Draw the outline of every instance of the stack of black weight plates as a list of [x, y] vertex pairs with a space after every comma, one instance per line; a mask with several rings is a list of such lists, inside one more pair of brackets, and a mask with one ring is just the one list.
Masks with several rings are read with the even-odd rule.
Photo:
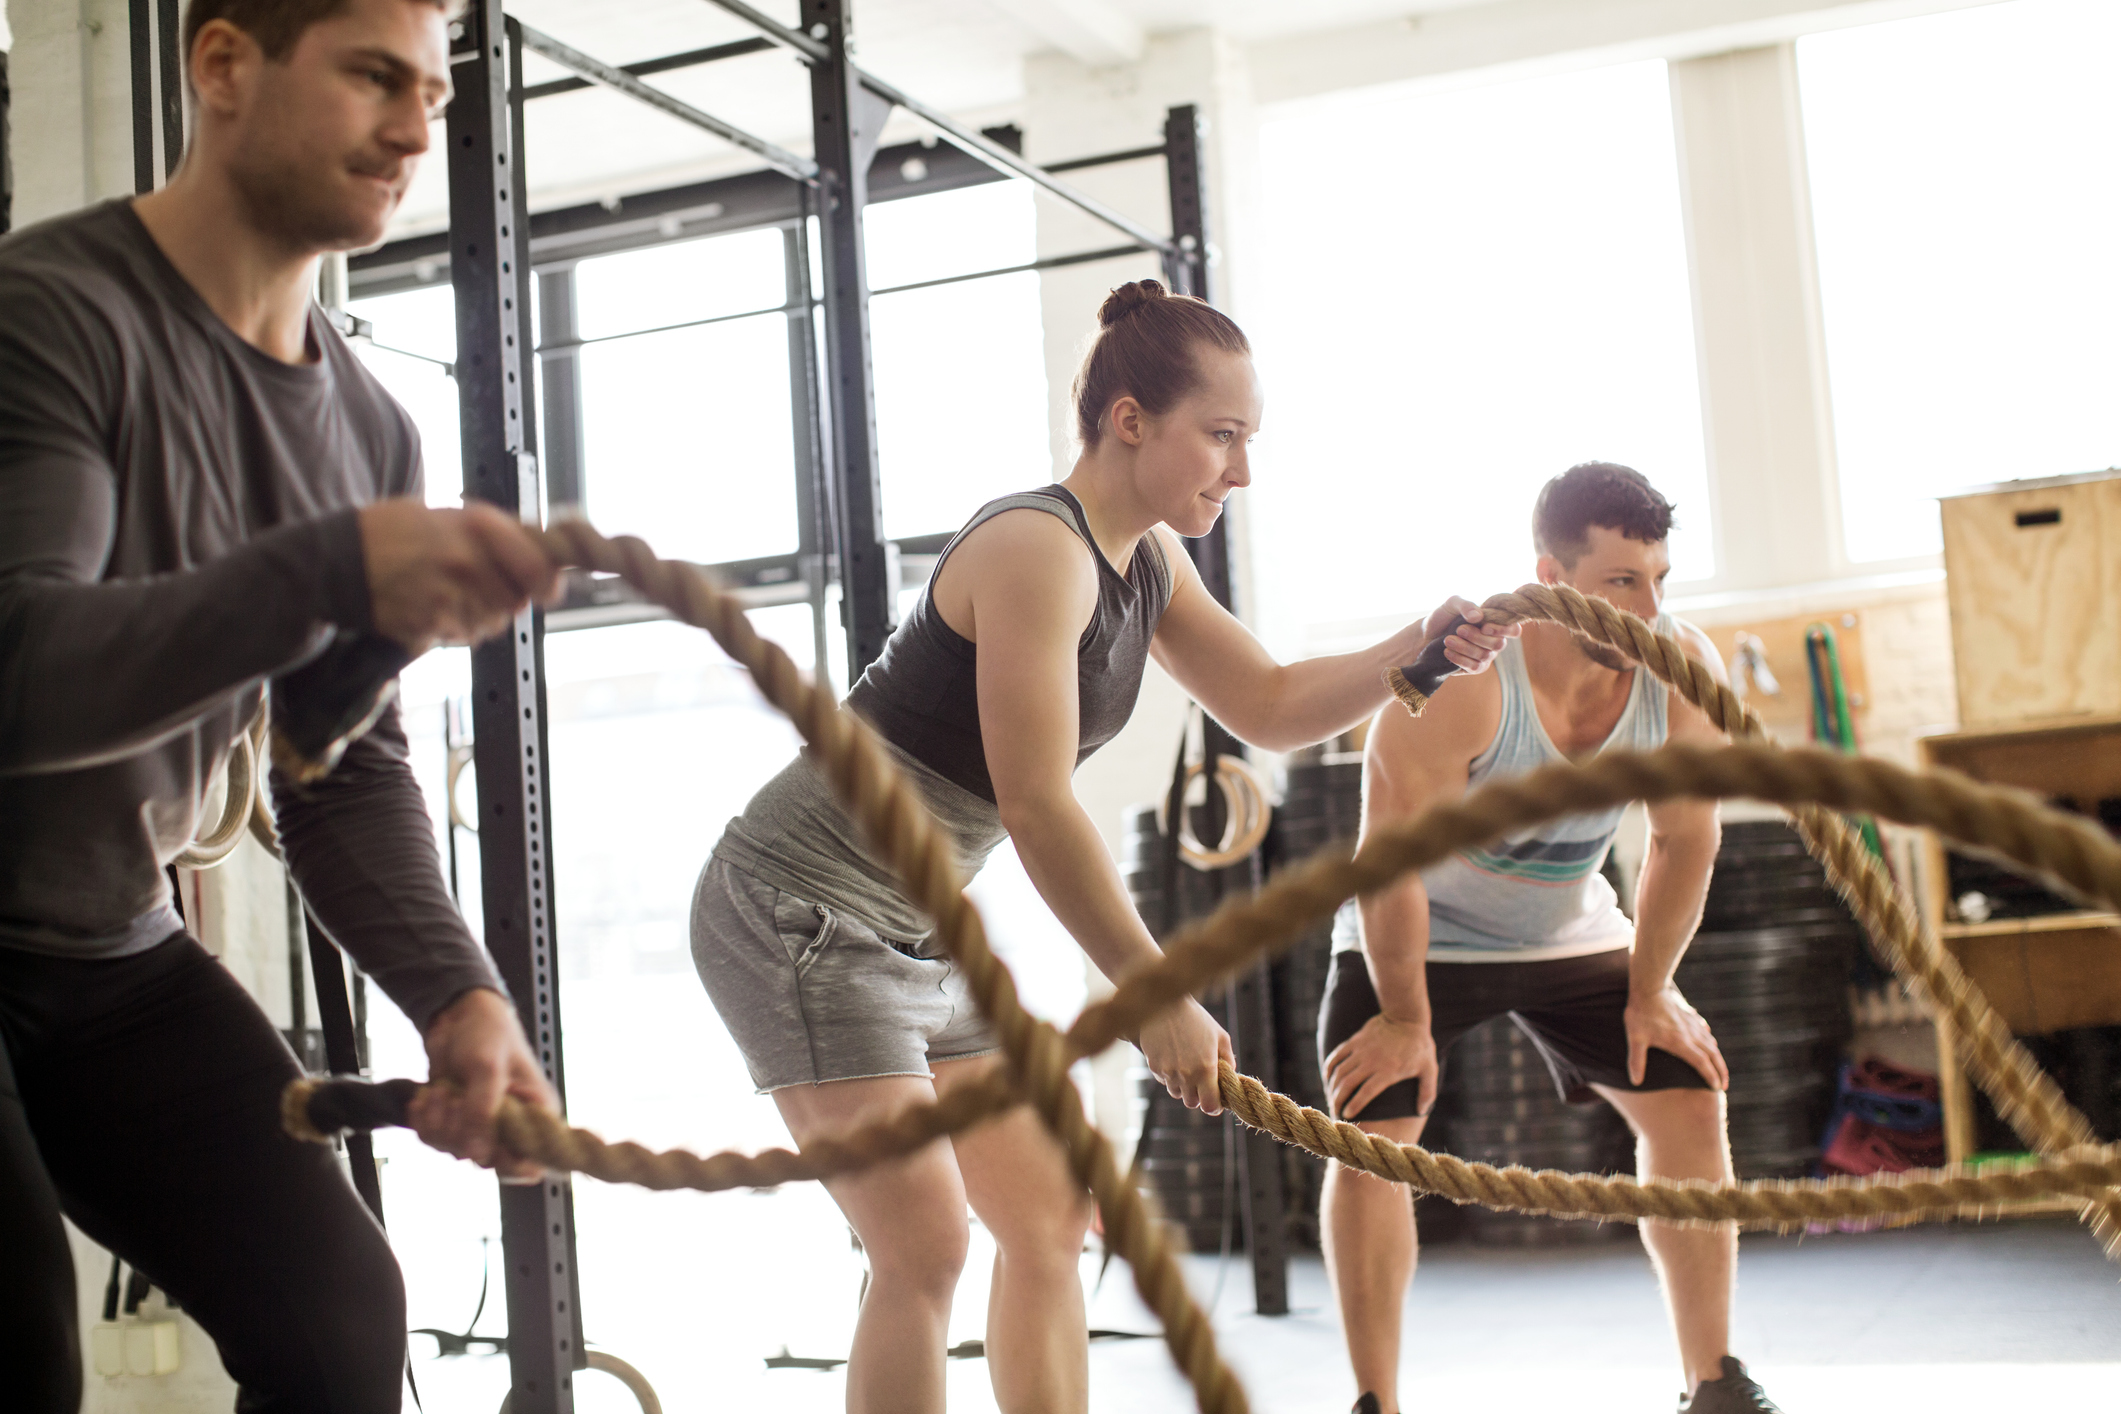
[[[1630, 1172], [1633, 1168], [1631, 1135], [1616, 1111], [1601, 1103], [1571, 1106], [1560, 1099], [1542, 1056], [1508, 1016], [1496, 1018], [1467, 1033], [1450, 1049], [1436, 1113], [1423, 1137], [1423, 1144], [1471, 1161], [1573, 1172]], [[1628, 1225], [1558, 1219], [1468, 1206], [1464, 1211], [1467, 1231], [1476, 1244], [1499, 1246], [1565, 1246], [1601, 1242], [1631, 1234]]]
[[[1181, 1229], [1191, 1251], [1219, 1251], [1223, 1240], [1226, 1194], [1235, 1202], [1235, 1187], [1228, 1180], [1228, 1165], [1234, 1162], [1234, 1145], [1225, 1137], [1232, 1122], [1227, 1116], [1209, 1118], [1182, 1105], [1151, 1077], [1142, 1078], [1143, 1125], [1137, 1151], [1145, 1188], [1155, 1196], [1166, 1218]], [[1163, 875], [1156, 806], [1140, 806], [1128, 814], [1120, 865], [1136, 909], [1155, 936], [1166, 937]], [[1212, 912], [1219, 902], [1216, 878], [1180, 861], [1176, 868], [1178, 906], [1173, 915], [1174, 928]], [[1223, 869], [1221, 885], [1230, 895], [1249, 891], [1251, 878], [1249, 862]], [[1202, 1000], [1219, 1022], [1227, 1022], [1225, 1000], [1219, 994]], [[1242, 1246], [1242, 1225], [1230, 1214], [1233, 1246]]]
[[[1298, 863], [1333, 843], [1352, 846], [1360, 827], [1362, 754], [1340, 753], [1288, 764], [1283, 799], [1275, 814], [1267, 852], [1271, 872]], [[1328, 1108], [1316, 1049], [1316, 1027], [1331, 958], [1331, 922], [1327, 919], [1296, 940], [1270, 967], [1275, 1013], [1279, 1089], [1303, 1105], [1322, 1110]], [[1318, 1211], [1326, 1162], [1292, 1146], [1284, 1151], [1284, 1184], [1289, 1197], [1289, 1239], [1292, 1245], [1318, 1250]]]
[[1729, 1121], [1734, 1164], [1740, 1178], [1794, 1177], [1811, 1173], [1819, 1158], [1819, 1136], [1832, 1105], [1836, 1067], [1853, 1028], [1846, 1000], [1850, 974], [1862, 944], [1862, 931], [1790, 825], [1777, 820], [1728, 823], [1706, 903], [1703, 922], [1677, 972], [1677, 986], [1710, 1023], [1730, 1072]]
[[1210, 1118], [1177, 1102], [1152, 1076], [1143, 1078], [1144, 1124], [1136, 1155], [1144, 1188], [1154, 1196], [1165, 1218], [1182, 1231], [1187, 1247], [1194, 1252], [1220, 1251], [1227, 1227], [1232, 1250], [1244, 1246], [1235, 1178], [1235, 1122], [1227, 1115]]
[[[1161, 856], [1163, 842], [1157, 830], [1157, 811], [1154, 805], [1138, 807], [1129, 812], [1122, 844], [1120, 866], [1128, 891], [1142, 919], [1160, 940], [1166, 935], [1164, 889]], [[1181, 861], [1174, 870], [1177, 886], [1177, 907], [1173, 912], [1174, 927], [1210, 914], [1225, 895], [1217, 893], [1218, 883], [1225, 894], [1241, 894], [1250, 890], [1250, 864], [1244, 860], [1221, 871], [1203, 872]]]

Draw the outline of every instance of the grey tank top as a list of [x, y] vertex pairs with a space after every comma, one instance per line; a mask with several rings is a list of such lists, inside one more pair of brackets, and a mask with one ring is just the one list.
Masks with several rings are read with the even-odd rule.
[[[1634, 926], [1620, 910], [1613, 889], [1599, 871], [1625, 810], [1616, 809], [1567, 817], [1514, 833], [1485, 847], [1457, 852], [1421, 874], [1430, 909], [1430, 959], [1438, 962], [1541, 961], [1577, 956], [1629, 946]], [[1495, 738], [1470, 765], [1468, 788], [1569, 760], [1552, 743], [1538, 717], [1520, 639], [1511, 639], [1494, 665], [1503, 703]], [[1598, 750], [1652, 750], [1664, 744], [1668, 730], [1668, 689], [1648, 671], [1638, 667], [1622, 714]], [[1359, 946], [1355, 909], [1350, 903], [1336, 920], [1335, 947], [1345, 951]], [[1659, 634], [1672, 634], [1674, 621], [1662, 614], [1651, 625]]]
[[[997, 499], [984, 505], [945, 547], [918, 603], [850, 693], [845, 704], [874, 728], [952, 839], [963, 875], [972, 877], [1004, 836], [984, 753], [977, 699], [976, 646], [945, 624], [933, 601], [934, 580], [964, 537], [996, 515], [1021, 508], [1049, 513], [1070, 526], [1091, 550], [1100, 578], [1097, 608], [1078, 642], [1079, 735], [1077, 765], [1119, 732], [1133, 711], [1152, 640], [1172, 594], [1172, 575], [1156, 535], [1145, 535], [1123, 576], [1109, 563], [1091, 535], [1082, 507], [1071, 493], [1056, 485]], [[932, 932], [932, 921], [904, 897], [888, 864], [869, 847], [805, 751], [755, 795], [717, 844], [714, 854], [764, 882], [809, 901], [840, 909], [889, 940], [918, 944]]]

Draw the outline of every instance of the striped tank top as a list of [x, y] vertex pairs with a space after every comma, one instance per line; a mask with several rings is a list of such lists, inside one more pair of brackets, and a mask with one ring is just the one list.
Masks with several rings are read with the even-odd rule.
[[[1554, 820], [1505, 837], [1481, 848], [1458, 852], [1421, 874], [1430, 904], [1430, 960], [1442, 962], [1539, 961], [1580, 956], [1629, 946], [1634, 926], [1620, 910], [1615, 892], [1599, 871], [1625, 811], [1618, 808]], [[1468, 788], [1569, 760], [1550, 740], [1538, 716], [1520, 639], [1511, 639], [1493, 666], [1501, 692], [1501, 717], [1493, 740], [1469, 766]], [[1652, 673], [1637, 667], [1624, 711], [1598, 750], [1654, 750], [1667, 738], [1668, 689]], [[1346, 951], [1360, 946], [1355, 909], [1351, 901], [1336, 918], [1335, 947]], [[1651, 626], [1662, 635], [1674, 632], [1671, 616], [1661, 614]]]

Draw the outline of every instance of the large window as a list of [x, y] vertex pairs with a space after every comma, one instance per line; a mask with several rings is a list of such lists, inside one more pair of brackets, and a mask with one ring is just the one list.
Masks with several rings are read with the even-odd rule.
[[1688, 276], [1665, 66], [1649, 63], [1364, 104], [1341, 103], [1266, 122], [1262, 137], [1262, 251], [1247, 267], [1249, 320], [1267, 391], [1266, 429], [1256, 448], [1250, 523], [1261, 626], [1282, 654], [1312, 651], [1431, 606], [1450, 592], [1479, 598], [1531, 578], [1530, 509], [1539, 485], [1574, 463], [1600, 458], [1635, 465], [1678, 504], [1674, 580], [1707, 578], [1714, 565]]
[[456, 344], [454, 293], [448, 286], [444, 285], [353, 303], [351, 311], [375, 326], [375, 342], [358, 347], [364, 363], [407, 410], [421, 433], [426, 499], [431, 506], [451, 506], [462, 502], [461, 443], [457, 386], [447, 370], [454, 363]]
[[2121, 219], [2121, 118], [2114, 81], [2121, 68], [2121, 9], [2107, 0], [2022, 0], [2010, 4], [1808, 37], [1798, 47], [1847, 548], [1851, 559], [1870, 562], [1937, 552], [1941, 540], [1932, 496], [1965, 485], [2091, 470], [2120, 463], [2121, 267], [2114, 250]]
[[657, 247], [584, 261], [575, 272], [582, 350], [581, 369], [587, 511], [606, 533], [638, 533], [668, 557], [716, 563], [794, 552], [799, 534], [790, 387], [784, 245], [781, 230], [769, 229]]

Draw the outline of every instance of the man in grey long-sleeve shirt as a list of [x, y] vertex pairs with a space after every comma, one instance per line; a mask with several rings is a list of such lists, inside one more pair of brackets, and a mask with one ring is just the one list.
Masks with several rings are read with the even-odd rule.
[[[183, 168], [164, 191], [41, 224], [0, 242], [0, 1252], [0, 1368], [36, 1414], [77, 1408], [81, 1378], [72, 1266], [60, 1211], [180, 1300], [215, 1338], [249, 1409], [396, 1409], [404, 1350], [403, 1292], [387, 1247], [328, 1152], [279, 1134], [276, 1095], [297, 1067], [262, 1013], [181, 927], [164, 868], [193, 835], [208, 784], [270, 690], [274, 715], [343, 711], [340, 664], [402, 661], [430, 644], [494, 632], [554, 577], [522, 529], [492, 508], [426, 509], [415, 429], [309, 301], [318, 254], [374, 243], [403, 193], [449, 83], [445, 11], [439, 0], [193, 0], [184, 28], [196, 124]], [[552, 1099], [491, 964], [450, 902], [394, 707], [318, 782], [272, 781], [279, 827], [292, 874], [320, 923], [423, 1031], [437, 1090], [415, 1116], [422, 1136], [456, 1153], [492, 1160], [491, 1117], [504, 1090], [543, 1105]]]

